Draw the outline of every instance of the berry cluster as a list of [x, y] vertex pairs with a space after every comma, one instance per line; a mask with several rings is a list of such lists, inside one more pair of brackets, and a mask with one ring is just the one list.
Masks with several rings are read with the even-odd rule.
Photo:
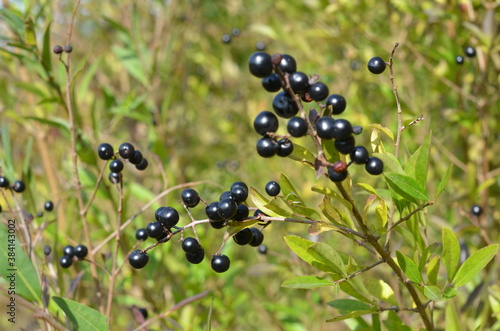
[[63, 47], [60, 45], [56, 45], [55, 47], [54, 45], [53, 52], [56, 54], [61, 54], [63, 51], [67, 53], [71, 53], [72, 51], [72, 47], [71, 45], [67, 45]]
[[102, 143], [98, 148], [98, 153], [99, 157], [103, 160], [112, 160], [109, 165], [110, 172], [109, 177], [110, 182], [115, 183], [115, 184], [120, 182], [122, 177], [121, 172], [124, 167], [124, 162], [120, 159], [128, 160], [130, 163], [135, 165], [136, 169], [143, 170], [147, 168], [148, 164], [147, 160], [138, 149], [134, 149], [136, 148], [130, 143], [126, 142], [120, 145], [118, 152], [118, 154], [121, 158], [116, 158], [116, 154], [112, 146], [108, 143]]
[[[472, 58], [476, 56], [476, 51], [473, 47], [469, 46], [468, 46], [464, 48], [464, 52], [467, 57]], [[463, 64], [465, 60], [463, 56], [461, 55], [457, 55], [455, 59], [457, 64], [459, 64], [459, 65]]]
[[[17, 193], [20, 193], [24, 191], [26, 187], [24, 182], [20, 180], [16, 180], [10, 187], [11, 189]], [[2, 176], [0, 176], [0, 188], [9, 188], [10, 183], [8, 179], [6, 177]]]
[[[80, 260], [84, 259], [88, 253], [88, 248], [84, 245], [80, 244], [75, 247], [70, 245], [65, 246], [62, 251], [63, 255], [59, 260], [59, 262], [62, 268], [69, 268], [73, 263], [74, 259]], [[45, 255], [50, 254], [50, 246], [45, 246], [44, 251]]]
[[222, 38], [223, 43], [230, 43], [233, 35], [233, 37], [238, 37], [240, 34], [241, 33], [240, 29], [236, 28], [233, 28], [231, 32], [231, 34], [227, 33], [223, 34]]
[[[286, 157], [293, 153], [294, 146], [289, 137], [299, 138], [310, 134], [314, 139], [333, 140], [335, 149], [341, 154], [350, 155], [351, 160], [348, 164], [338, 161], [332, 164], [326, 161], [328, 168], [328, 175], [332, 181], [337, 182], [343, 181], [348, 175], [347, 169], [352, 163], [365, 165], [367, 172], [373, 175], [380, 175], [383, 171], [383, 162], [375, 157], [370, 157], [365, 147], [356, 145], [354, 135], [360, 134], [363, 129], [359, 126], [353, 126], [348, 120], [332, 117], [343, 113], [347, 106], [346, 99], [340, 94], [330, 94], [328, 87], [323, 83], [318, 81], [318, 75], [310, 77], [304, 73], [297, 70], [296, 60], [292, 56], [285, 54], [276, 54], [272, 56], [264, 52], [255, 52], [250, 57], [248, 62], [250, 71], [253, 75], [262, 79], [262, 85], [267, 92], [280, 92], [274, 97], [273, 104], [274, 113], [266, 110], [258, 114], [253, 123], [255, 131], [263, 137], [257, 141], [256, 148], [258, 154], [263, 157], [271, 157], [275, 155]], [[376, 75], [385, 72], [386, 62], [379, 57], [374, 57], [368, 62], [368, 70]], [[278, 117], [288, 119], [287, 127], [288, 135], [276, 135], [279, 125]], [[307, 115], [302, 106], [302, 102], [308, 103], [313, 101], [318, 103], [321, 113], [312, 108]]]
[[[249, 209], [246, 203], [249, 191], [248, 186], [242, 182], [236, 182], [231, 185], [231, 189], [220, 194], [219, 201], [208, 203], [201, 199], [197, 191], [189, 188], [181, 192], [182, 205], [187, 209], [197, 207], [201, 200], [205, 206], [205, 213], [208, 219], [208, 223], [215, 229], [219, 229], [229, 225], [235, 225], [249, 219]], [[159, 207], [155, 213], [155, 221], [149, 223], [146, 228], [138, 229], [136, 233], [136, 239], [142, 241], [150, 237], [156, 239], [159, 244], [169, 241], [171, 237], [178, 233], [183, 233], [188, 226], [181, 228], [176, 226], [179, 220], [179, 213], [173, 207]], [[197, 236], [182, 239], [182, 248], [189, 263], [198, 264], [205, 259], [205, 251]], [[255, 247], [260, 247], [265, 237], [259, 229], [246, 227], [239, 231], [232, 236], [234, 241], [239, 245], [249, 245]], [[149, 256], [146, 251], [156, 245], [154, 245], [146, 250], [136, 250], [129, 255], [129, 262], [131, 266], [137, 269], [145, 267], [149, 261]], [[227, 271], [230, 265], [230, 260], [228, 256], [217, 253], [212, 256], [211, 263], [212, 269], [219, 273]], [[263, 213], [256, 211], [254, 217]]]
[[[52, 211], [54, 207], [54, 205], [52, 201], [46, 201], [44, 205], [44, 210], [48, 212]], [[41, 211], [37, 213], [38, 218], [43, 216], [43, 212]]]

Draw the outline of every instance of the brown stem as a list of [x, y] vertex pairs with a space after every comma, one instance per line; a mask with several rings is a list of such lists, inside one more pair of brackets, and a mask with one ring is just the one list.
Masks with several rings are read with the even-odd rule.
[[359, 275], [360, 274], [365, 272], [381, 264], [387, 262], [383, 259], [380, 259], [380, 260], [371, 265], [357, 271], [352, 274], [351, 274], [344, 278], [338, 280], [334, 282], [335, 285], [339, 283], [344, 282], [353, 278]]

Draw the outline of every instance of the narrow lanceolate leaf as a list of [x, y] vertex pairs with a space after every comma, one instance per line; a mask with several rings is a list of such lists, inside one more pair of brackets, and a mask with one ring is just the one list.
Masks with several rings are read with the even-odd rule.
[[52, 57], [51, 47], [50, 36], [50, 31], [51, 23], [49, 23], [44, 34], [43, 40], [42, 59], [41, 57], [42, 64], [46, 71], [50, 73], [52, 70], [52, 61], [51, 63]]
[[461, 323], [456, 310], [455, 305], [453, 301], [451, 301], [446, 305], [445, 314], [445, 331], [460, 331], [463, 329], [463, 325]]
[[460, 246], [458, 241], [452, 230], [447, 228], [443, 228], [442, 235], [443, 249], [442, 258], [448, 274], [448, 280], [453, 279], [458, 266], [460, 255]]
[[409, 176], [413, 178], [425, 189], [426, 185], [427, 176], [428, 168], [428, 162], [430, 147], [431, 136], [431, 132], [429, 132], [425, 139], [423, 144], [417, 149], [407, 162], [405, 166], [405, 171]]
[[281, 286], [286, 288], [305, 289], [309, 289], [328, 286], [333, 286], [332, 282], [325, 279], [320, 278], [316, 276], [298, 276], [296, 277], [290, 278], [284, 281]]
[[315, 260], [312, 265], [324, 271], [336, 273], [345, 277], [347, 276], [345, 265], [340, 256], [338, 252], [329, 245], [323, 242], [319, 242], [309, 247], [307, 251], [312, 255]]
[[378, 225], [380, 228], [384, 228], [388, 220], [388, 212], [387, 207], [384, 200], [380, 200], [380, 201], [376, 208], [376, 216], [378, 224]]
[[433, 301], [437, 301], [441, 300], [442, 297], [440, 288], [439, 288], [436, 286], [424, 286], [424, 294], [428, 299]]
[[364, 302], [358, 301], [359, 300], [347, 299], [338, 299], [340, 300], [336, 300], [326, 303], [330, 306], [344, 312], [348, 312], [364, 310], [369, 310], [373, 307], [372, 306]]
[[430, 259], [428, 264], [427, 267], [427, 273], [428, 283], [432, 284], [436, 284], [437, 283], [437, 279], [439, 272], [440, 263], [441, 259], [440, 256], [435, 256]]
[[438, 185], [438, 186], [434, 200], [437, 200], [440, 195], [447, 186], [449, 179], [451, 176], [453, 169], [453, 164], [451, 164], [443, 177]]
[[485, 247], [477, 251], [473, 254], [462, 264], [457, 272], [453, 278], [452, 283], [457, 287], [463, 286], [473, 279], [494, 257], [498, 250], [499, 244], [493, 244]]
[[315, 260], [311, 253], [309, 251], [308, 253], [308, 248], [315, 244], [314, 243], [314, 242], [307, 240], [297, 236], [285, 236], [284, 239], [289, 248], [303, 260], [310, 264]]
[[299, 162], [303, 164], [305, 164], [313, 168], [314, 168], [315, 157], [310, 151], [303, 147], [294, 143], [294, 146], [292, 154], [288, 157]]
[[281, 173], [280, 178], [280, 185], [282, 194], [283, 194], [288, 201], [291, 201], [295, 203], [299, 203], [304, 206], [304, 202], [295, 188], [289, 179], [285, 174]]
[[356, 186], [357, 186], [369, 193], [374, 195], [379, 199], [381, 200], [382, 199], [379, 194], [371, 185], [364, 183], [357, 183]]
[[360, 311], [355, 311], [342, 315], [336, 317], [331, 319], [326, 320], [326, 322], [335, 322], [349, 319], [359, 317], [365, 315], [376, 313], [378, 313], [370, 310], [358, 310]]
[[369, 293], [376, 298], [386, 302], [393, 305], [397, 306], [398, 304], [395, 297], [394, 292], [390, 286], [387, 283], [380, 279], [371, 278], [364, 281], [364, 285]]
[[428, 201], [427, 193], [423, 187], [414, 179], [408, 176], [394, 173], [385, 173], [384, 176], [388, 185], [396, 192], [401, 196], [409, 200], [418, 204], [420, 200]]
[[368, 126], [378, 130], [382, 132], [387, 136], [393, 141], [394, 141], [394, 136], [392, 132], [389, 128], [384, 126], [380, 124], [369, 124]]
[[[4, 226], [0, 226], [0, 246], [1, 262], [0, 275], [6, 282], [7, 289], [29, 301], [41, 302], [41, 287], [37, 274], [31, 261], [19, 243], [18, 238], [15, 231], [8, 229], [13, 229], [17, 226], [14, 220], [8, 220], [8, 228]], [[11, 286], [8, 284], [16, 284]]]
[[290, 217], [293, 213], [289, 206], [283, 203], [282, 199], [274, 199], [270, 200], [265, 197], [258, 191], [252, 187], [250, 189], [249, 195], [256, 207], [266, 214], [275, 217]]
[[96, 310], [85, 305], [79, 303], [75, 301], [60, 297], [53, 296], [52, 298], [55, 303], [62, 309], [68, 318], [71, 322], [73, 330], [85, 330], [92, 331], [109, 330], [106, 322], [106, 316], [100, 313]]
[[398, 263], [405, 275], [413, 282], [418, 284], [423, 283], [423, 280], [417, 265], [414, 261], [400, 252], [396, 250], [396, 254], [398, 262]]

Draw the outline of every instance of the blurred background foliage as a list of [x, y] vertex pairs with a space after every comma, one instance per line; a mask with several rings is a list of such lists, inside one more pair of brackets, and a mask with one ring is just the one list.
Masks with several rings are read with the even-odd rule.
[[[370, 123], [380, 123], [396, 132], [397, 113], [388, 73], [378, 76], [370, 74], [365, 65], [373, 55], [388, 59], [395, 42], [402, 43], [395, 56], [395, 75], [402, 104], [404, 121], [423, 114], [424, 120], [404, 131], [402, 151], [413, 152], [430, 130], [434, 136], [428, 187], [432, 193], [451, 162], [456, 165], [449, 187], [437, 204], [427, 210], [428, 243], [439, 241], [442, 226], [452, 227], [470, 250], [482, 245], [478, 229], [467, 219], [470, 206], [480, 203], [486, 211], [484, 221], [492, 239], [497, 239], [500, 219], [499, 196], [500, 139], [498, 87], [500, 79], [499, 8], [497, 1], [398, 1], [352, 0], [257, 1], [251, 0], [132, 1], [128, 0], [82, 1], [77, 11], [71, 42], [72, 90], [77, 117], [80, 170], [85, 191], [90, 195], [103, 162], [96, 157], [96, 146], [105, 141], [117, 148], [124, 141], [132, 142], [149, 159], [149, 168], [141, 173], [127, 166], [124, 171], [125, 217], [130, 217], [165, 188], [192, 181], [209, 180], [196, 188], [206, 200], [214, 200], [237, 179], [262, 190], [267, 181], [279, 179], [280, 172], [286, 173], [312, 207], [320, 202], [310, 188], [315, 185], [332, 186], [326, 177], [316, 180], [313, 172], [287, 158], [261, 159], [254, 150], [258, 136], [252, 129], [253, 118], [262, 110], [271, 110], [273, 95], [264, 91], [259, 80], [248, 73], [247, 60], [259, 42], [270, 53], [288, 53], [296, 58], [300, 72], [319, 74], [332, 93], [342, 94], [348, 101], [345, 118], [365, 128], [357, 143], [370, 146]], [[35, 216], [47, 199], [55, 201], [55, 212], [33, 220], [35, 229], [45, 220], [57, 220], [45, 229], [36, 249], [41, 262], [44, 244], [50, 245], [57, 256], [64, 245], [84, 242], [72, 180], [67, 113], [59, 95], [67, 89], [63, 66], [51, 51], [54, 44], [66, 45], [74, 1], [4, 1], [0, 7], [0, 120], [2, 124], [2, 143], [0, 151], [2, 171], [11, 180], [24, 178], [29, 189], [23, 194], [24, 208]], [[115, 293], [113, 330], [135, 328], [130, 306], [146, 307], [151, 317], [164, 312], [181, 300], [208, 289], [211, 294], [150, 325], [153, 330], [181, 326], [187, 330], [201, 329], [207, 322], [209, 308], [213, 301], [212, 325], [215, 330], [342, 330], [347, 324], [324, 324], [324, 320], [338, 313], [325, 303], [340, 297], [330, 290], [319, 289], [312, 291], [281, 289], [280, 282], [289, 276], [315, 273], [288, 250], [282, 239], [283, 234], [307, 235], [307, 229], [302, 225], [276, 224], [265, 230], [268, 255], [259, 255], [256, 249], [228, 244], [224, 249], [232, 261], [230, 270], [223, 275], [214, 274], [206, 260], [200, 265], [188, 265], [178, 243], [172, 241], [153, 250], [147, 269], [136, 271], [125, 265]], [[118, 199], [115, 187], [105, 180], [89, 213], [95, 246], [115, 228]], [[92, 283], [88, 264], [80, 263], [59, 273], [59, 280], [51, 280], [55, 295], [64, 294], [80, 269], [86, 272], [70, 298], [93, 306]], [[179, 207], [179, 190], [160, 200], [126, 229], [122, 245], [124, 255], [135, 243], [135, 230], [148, 224], [160, 204]], [[222, 231], [199, 227], [198, 232], [208, 254], [216, 252], [222, 239]], [[488, 319], [477, 301], [463, 311], [463, 324], [472, 327], [478, 318]], [[476, 48], [478, 55], [459, 66], [454, 60], [468, 44]], [[353, 179], [383, 186], [382, 181], [354, 168]], [[366, 264], [374, 261], [364, 250], [354, 246], [347, 251]], [[342, 236], [327, 232], [320, 239], [344, 247]], [[456, 304], [463, 306], [473, 288], [464, 288]], [[112, 246], [108, 244], [102, 248], [99, 263], [103, 263]], [[388, 152], [394, 151], [391, 141], [383, 137]], [[36, 44], [36, 50], [14, 46]], [[417, 316], [402, 314], [403, 320], [410, 321]], [[229, 34], [231, 42], [223, 42], [223, 34]], [[308, 146], [307, 138], [300, 138], [298, 143]], [[204, 217], [202, 209], [196, 210], [195, 216]], [[279, 133], [287, 131], [283, 120]]]

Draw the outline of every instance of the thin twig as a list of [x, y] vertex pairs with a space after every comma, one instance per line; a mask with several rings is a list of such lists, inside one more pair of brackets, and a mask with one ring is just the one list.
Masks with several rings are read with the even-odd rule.
[[385, 261], [384, 259], [380, 259], [380, 260], [371, 265], [357, 271], [352, 274], [351, 274], [344, 278], [338, 280], [333, 283], [335, 285], [346, 281], [351, 279], [359, 275], [360, 274], [365, 272], [383, 263], [385, 263]]
[[387, 233], [388, 233], [402, 223], [410, 219], [413, 215], [431, 205], [433, 205], [433, 203], [434, 202], [430, 201], [423, 204], [417, 208], [415, 209], [404, 217], [403, 217], [395, 223], [388, 227]]

